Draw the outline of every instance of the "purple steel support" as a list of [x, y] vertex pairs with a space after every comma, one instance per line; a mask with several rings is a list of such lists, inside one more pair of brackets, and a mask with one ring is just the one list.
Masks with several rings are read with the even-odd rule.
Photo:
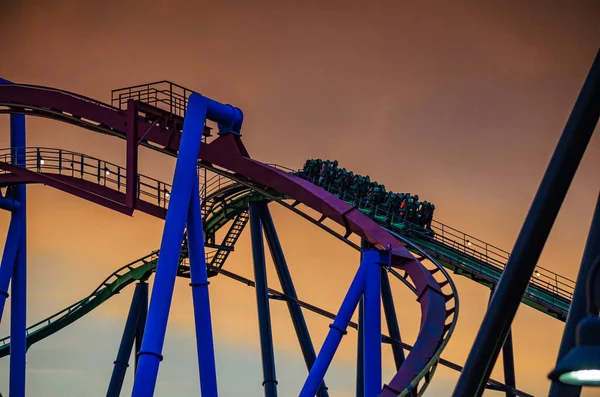
[[190, 265], [190, 273], [194, 310], [198, 359], [201, 391], [202, 396], [218, 396], [216, 368], [212, 327], [207, 273], [206, 266], [203, 231], [198, 177], [196, 176], [188, 211], [187, 228], [188, 249]]
[[138, 141], [137, 102], [129, 98], [127, 108], [128, 119], [127, 132], [127, 136], [126, 140], [127, 144], [126, 181], [126, 194], [125, 203], [128, 208], [135, 209], [138, 195], [137, 189], [138, 167]]
[[184, 122], [184, 133], [181, 140], [179, 155], [177, 159], [173, 181], [169, 208], [167, 213], [155, 278], [138, 364], [132, 395], [134, 397], [151, 397], [154, 392], [160, 361], [162, 361], [162, 350], [177, 271], [185, 225], [193, 187], [197, 178], [196, 166], [206, 115], [206, 105], [201, 95], [191, 94], [188, 109]]
[[517, 311], [519, 305], [529, 283], [538, 260], [577, 169], [595, 129], [600, 113], [600, 49], [597, 54], [543, 178], [498, 285], [453, 393], [453, 397], [477, 397], [482, 394]]
[[16, 257], [21, 238], [21, 222], [16, 217], [12, 217], [10, 223], [5, 246], [0, 267], [0, 322], [1, 322], [6, 300], [9, 296], [8, 289], [13, 271]]
[[344, 299], [337, 315], [330, 327], [330, 329], [321, 349], [300, 393], [299, 397], [314, 397], [320, 385], [343, 336], [347, 334], [346, 328], [353, 314], [364, 291], [369, 268], [362, 262], [356, 274]]
[[387, 264], [389, 252], [370, 249], [363, 252], [363, 260], [361, 266], [368, 266], [368, 275], [366, 281], [364, 297], [364, 331], [363, 335], [364, 381], [364, 394], [368, 397], [375, 397], [381, 392], [382, 388], [381, 340], [381, 305], [380, 264]]
[[[10, 372], [9, 393], [10, 397], [24, 397], [26, 385], [26, 288], [26, 262], [27, 258], [26, 231], [26, 184], [16, 185], [14, 191], [14, 199], [20, 202], [20, 207], [12, 212], [12, 216], [20, 225], [20, 237], [13, 270], [11, 285], [12, 296], [11, 301], [11, 317], [10, 332], [11, 338], [10, 361]], [[11, 138], [12, 162], [18, 166], [25, 166], [25, 154], [24, 149], [26, 145], [25, 116], [20, 114], [11, 114], [10, 118], [11, 124]]]

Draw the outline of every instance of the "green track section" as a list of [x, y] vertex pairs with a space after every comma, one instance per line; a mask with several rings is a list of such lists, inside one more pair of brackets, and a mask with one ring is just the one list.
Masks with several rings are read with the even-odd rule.
[[[107, 278], [88, 296], [45, 319], [38, 322], [27, 328], [27, 348], [45, 338], [57, 332], [81, 318], [118, 293], [127, 286], [137, 281], [145, 281], [155, 271], [160, 251], [155, 251], [118, 269]], [[207, 223], [212, 225], [211, 233], [215, 233], [230, 220], [234, 220], [246, 211], [248, 201], [252, 195], [247, 194], [235, 200], [240, 201], [231, 207], [225, 205], [210, 212]], [[0, 358], [10, 354], [10, 336], [0, 339]], [[183, 248], [180, 263], [179, 276], [189, 277], [189, 268], [180, 264], [186, 258], [186, 249]], [[238, 203], [246, 202], [246, 208], [241, 208]]]
[[[444, 266], [456, 274], [464, 276], [489, 287], [498, 282], [502, 274], [503, 269], [493, 264], [487, 263], [472, 256], [434, 240], [424, 233], [405, 227], [405, 225], [387, 224], [385, 219], [380, 219], [376, 216], [375, 221], [388, 230], [399, 233], [422, 248]], [[522, 300], [526, 305], [559, 319], [564, 322], [570, 306], [570, 300], [553, 291], [552, 284], [547, 289], [535, 284], [530, 284]], [[237, 197], [222, 207], [214, 216], [215, 222], [226, 222], [227, 218], [238, 215], [246, 209], [249, 201], [253, 200], [268, 199], [260, 194], [247, 189], [245, 192], [238, 193]], [[210, 226], [206, 225], [208, 231]]]
[[[140, 280], [146, 280], [155, 269], [158, 256], [158, 252], [153, 252], [148, 255], [126, 265], [114, 272], [106, 279], [87, 297], [77, 302], [47, 318], [27, 328], [27, 347], [55, 333], [76, 321], [109, 299], [131, 283]], [[10, 348], [9, 337], [5, 337], [0, 342], [0, 357], [7, 356], [10, 352]]]
[[[112, 274], [90, 295], [55, 314], [29, 327], [27, 331], [27, 347], [55, 333], [76, 321], [109, 299], [130, 284], [140, 280], [146, 280], [155, 270], [159, 252], [155, 251], [146, 256], [124, 266]], [[408, 229], [403, 225], [388, 225], [385, 219], [374, 218], [381, 226], [402, 235], [422, 248], [442, 265], [457, 274], [465, 276], [488, 287], [498, 282], [502, 274], [502, 268], [485, 262], [458, 250], [434, 240], [430, 236]], [[204, 228], [207, 235], [215, 234], [229, 222], [244, 216], [250, 201], [268, 199], [269, 198], [248, 188], [232, 189], [233, 193], [212, 206], [205, 219]], [[571, 301], [550, 290], [530, 283], [522, 302], [535, 309], [564, 321]], [[8, 356], [10, 349], [9, 336], [0, 340], [0, 357]], [[180, 267], [180, 276], [186, 276], [190, 273], [186, 268]]]

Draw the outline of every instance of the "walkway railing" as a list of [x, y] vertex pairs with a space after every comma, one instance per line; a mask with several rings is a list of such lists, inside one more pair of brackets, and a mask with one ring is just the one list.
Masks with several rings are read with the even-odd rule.
[[[24, 150], [25, 156], [25, 168], [35, 172], [41, 172], [68, 176], [108, 187], [119, 192], [126, 193], [126, 183], [127, 173], [125, 168], [107, 161], [83, 154], [61, 149], [47, 148], [25, 148], [16, 150]], [[138, 173], [136, 180], [137, 186], [137, 198], [156, 205], [162, 208], [168, 208], [171, 186], [158, 180]], [[11, 164], [11, 149], [0, 149], [0, 161]], [[0, 169], [0, 174], [8, 172]]]
[[124, 110], [129, 99], [136, 100], [167, 111], [179, 117], [184, 117], [187, 104], [188, 98], [194, 91], [165, 80], [151, 83], [117, 89], [111, 92], [111, 105]]
[[[501, 274], [511, 254], [495, 246], [435, 220], [431, 224], [431, 229], [427, 229], [414, 223], [408, 222], [402, 218], [398, 212], [394, 212], [385, 206], [368, 204], [365, 197], [356, 197], [353, 191], [348, 190], [342, 191], [334, 183], [319, 185], [324, 189], [347, 202], [357, 206], [361, 211], [371, 217], [380, 224], [406, 235], [413, 236], [424, 240], [437, 242], [467, 257], [496, 269]], [[529, 283], [569, 301], [572, 299], [575, 283], [576, 282], [538, 265]], [[295, 175], [319, 186], [318, 177], [314, 178], [307, 178], [300, 170], [294, 171], [278, 166], [276, 168], [291, 172]]]
[[[482, 267], [487, 265], [502, 273], [511, 253], [435, 220], [431, 223], [431, 231], [416, 224], [405, 221], [400, 215], [383, 206], [367, 204], [365, 197], [356, 197], [348, 190], [342, 191], [332, 184], [322, 187], [345, 201], [354, 205], [381, 225], [406, 235], [441, 244], [445, 248], [479, 263]], [[115, 164], [87, 155], [66, 150], [49, 148], [24, 148], [25, 154], [26, 168], [33, 171], [65, 175], [95, 183], [124, 193], [126, 189], [126, 169]], [[575, 282], [538, 265], [529, 283], [568, 301], [572, 299]], [[136, 180], [138, 184], [138, 199], [154, 204], [162, 208], [168, 208], [171, 186], [156, 179], [139, 174]], [[207, 196], [228, 186], [235, 187], [237, 181], [217, 173], [206, 176], [206, 181], [201, 181], [202, 188], [201, 195], [204, 203]], [[307, 178], [299, 172], [282, 166], [272, 165], [276, 168], [291, 173], [318, 185], [318, 180]], [[0, 161], [11, 163], [11, 149], [0, 149]], [[1, 169], [0, 173], [7, 173]]]

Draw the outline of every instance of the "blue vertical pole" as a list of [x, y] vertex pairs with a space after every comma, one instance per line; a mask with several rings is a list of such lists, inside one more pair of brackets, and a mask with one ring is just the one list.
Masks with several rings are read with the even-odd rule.
[[[356, 391], [356, 397], [364, 397], [364, 359], [363, 355], [364, 329], [364, 296], [360, 298], [358, 310], [357, 355]], [[361, 239], [360, 264], [363, 260], [363, 251], [369, 248], [369, 243], [365, 239]]]
[[193, 299], [196, 334], [196, 338], [201, 392], [202, 396], [217, 396], [218, 394], [215, 357], [208, 286], [209, 282], [207, 276], [200, 199], [198, 176], [196, 172], [195, 184], [192, 193], [191, 200], [188, 212], [187, 231], [191, 283]]
[[381, 278], [380, 273], [380, 250], [370, 249], [363, 252], [363, 264], [368, 266], [368, 274], [365, 288], [364, 299], [364, 339], [363, 343], [364, 371], [364, 391], [366, 397], [377, 396], [381, 392], [382, 386], [381, 351], [381, 313], [380, 282]]
[[132, 397], [148, 397], [153, 395], [155, 388], [159, 365], [162, 360], [162, 352], [174, 286], [177, 274], [181, 247], [188, 210], [194, 185], [197, 181], [197, 163], [207, 110], [204, 98], [198, 94], [192, 94], [189, 99], [188, 109], [184, 121], [184, 127], [174, 174], [171, 196], [166, 218], [157, 267], [141, 349], [139, 353], [138, 369], [134, 382]]
[[8, 290], [13, 271], [21, 236], [20, 227], [21, 229], [21, 222], [17, 217], [13, 216], [10, 223], [4, 250], [0, 267], [0, 323], [1, 321], [6, 300], [9, 295]]
[[364, 266], [364, 261], [359, 268], [344, 299], [337, 315], [330, 327], [330, 329], [321, 349], [300, 393], [299, 397], [314, 397], [319, 387], [343, 336], [347, 333], [346, 328], [356, 308], [365, 288], [366, 277], [368, 273], [368, 266]]
[[141, 291], [141, 299], [139, 309], [139, 317], [137, 325], [135, 340], [135, 369], [134, 373], [137, 373], [139, 354], [143, 337], [144, 329], [147, 317], [148, 305], [148, 283], [144, 280], [140, 280], [138, 286]]
[[381, 291], [382, 299], [386, 321], [391, 342], [392, 351], [397, 371], [400, 368], [405, 359], [400, 332], [390, 285], [387, 269], [381, 266]]
[[[22, 184], [15, 186], [15, 200], [20, 201], [20, 206], [11, 214], [20, 224], [21, 237], [19, 241], [11, 283], [11, 324], [10, 380], [9, 393], [10, 397], [25, 397], [26, 355], [26, 249], [26, 186]], [[11, 144], [13, 165], [25, 166], [25, 159], [26, 135], [25, 130], [25, 116], [21, 114], [11, 114], [10, 118], [11, 130]]]
[[364, 296], [360, 298], [358, 309], [358, 315], [357, 350], [357, 362], [356, 385], [356, 397], [364, 397], [364, 329]]
[[127, 369], [129, 366], [129, 362], [139, 320], [140, 306], [142, 299], [142, 291], [141, 284], [137, 284], [134, 293], [119, 348], [110, 381], [107, 393], [107, 397], [119, 397]]
[[257, 303], [258, 309], [261, 349], [263, 369], [263, 384], [266, 397], [277, 397], [277, 386], [273, 345], [270, 315], [266, 269], [260, 210], [257, 202], [254, 201], [250, 203], [250, 223], [251, 229], [252, 251], [253, 256]]
[[[285, 295], [294, 300], [297, 300], [297, 296], [292, 279], [269, 209], [266, 201], [261, 201], [259, 205], [265, 234], [266, 238], [282, 289]], [[308, 370], [310, 371], [316, 358], [316, 354], [311, 339], [301, 308], [297, 302], [289, 300], [287, 304], [306, 364]], [[317, 397], [328, 397], [327, 387], [323, 381], [317, 393]]]

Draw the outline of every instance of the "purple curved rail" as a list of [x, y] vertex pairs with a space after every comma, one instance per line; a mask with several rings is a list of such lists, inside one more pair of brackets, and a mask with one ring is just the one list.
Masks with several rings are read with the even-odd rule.
[[[444, 336], [446, 315], [445, 303], [447, 298], [442, 292], [438, 283], [427, 269], [397, 240], [372, 220], [350, 205], [311, 183], [250, 158], [240, 138], [231, 134], [220, 137], [203, 147], [201, 160], [226, 169], [253, 182], [272, 189], [300, 202], [346, 228], [348, 234], [355, 233], [380, 249], [390, 249], [392, 254], [392, 266], [406, 271], [416, 288], [422, 316], [420, 330], [414, 347], [397, 373], [389, 383], [384, 386], [381, 396], [396, 396], [409, 386], [411, 382], [429, 364]], [[0, 106], [8, 107], [10, 111], [55, 118], [64, 121], [69, 118], [90, 120], [92, 129], [101, 129], [124, 138], [129, 128], [128, 123], [130, 116], [127, 111], [119, 110], [90, 99], [46, 87], [15, 85], [0, 85]], [[159, 146], [164, 151], [175, 155], [180, 139], [180, 133], [162, 128], [145, 120], [136, 113], [138, 142]], [[77, 190], [72, 193], [78, 195]]]

